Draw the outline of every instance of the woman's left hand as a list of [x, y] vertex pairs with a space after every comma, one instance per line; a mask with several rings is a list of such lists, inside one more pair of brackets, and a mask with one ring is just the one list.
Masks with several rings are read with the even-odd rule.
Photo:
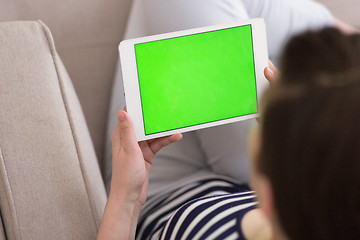
[[181, 139], [183, 135], [179, 134], [142, 142], [137, 142], [133, 125], [131, 120], [125, 111], [119, 111], [117, 115], [118, 117], [118, 123], [111, 136], [113, 161], [112, 166], [112, 172], [111, 189], [97, 237], [98, 240], [107, 239], [105, 240], [118, 239], [134, 239], [139, 215], [142, 207], [145, 203], [147, 194], [150, 169], [151, 167], [154, 155], [162, 148]]

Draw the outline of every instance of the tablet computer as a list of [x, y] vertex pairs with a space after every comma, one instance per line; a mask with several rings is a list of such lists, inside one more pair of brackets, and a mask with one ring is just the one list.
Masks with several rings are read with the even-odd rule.
[[133, 39], [122, 41], [119, 46], [120, 59], [127, 111], [134, 124], [136, 135], [139, 141], [225, 124], [257, 117], [259, 110], [259, 100], [262, 93], [268, 84], [263, 73], [264, 69], [268, 64], [268, 57], [265, 24], [263, 19], [251, 19], [246, 21], [199, 28]]

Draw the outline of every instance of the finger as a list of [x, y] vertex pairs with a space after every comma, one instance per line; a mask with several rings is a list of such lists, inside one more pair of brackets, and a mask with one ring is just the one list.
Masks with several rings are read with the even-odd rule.
[[153, 154], [155, 154], [159, 151], [164, 147], [170, 144], [181, 140], [182, 138], [182, 134], [175, 134], [170, 136], [157, 139], [149, 144], [150, 149], [152, 150]]
[[133, 124], [131, 120], [125, 111], [119, 111], [118, 114], [118, 119], [120, 138], [120, 145], [123, 150], [129, 153], [132, 153], [136, 148], [137, 150], [138, 145]]
[[275, 76], [278, 72], [278, 70], [272, 62], [272, 61], [269, 60], [269, 67], [275, 74]]
[[120, 128], [119, 123], [117, 123], [111, 135], [112, 152], [113, 157], [114, 156], [117, 155], [117, 154], [120, 150]]
[[147, 140], [148, 144], [149, 144], [157, 140], [158, 139], [149, 139], [151, 140]]
[[127, 112], [127, 108], [128, 107], [124, 106], [123, 111]]

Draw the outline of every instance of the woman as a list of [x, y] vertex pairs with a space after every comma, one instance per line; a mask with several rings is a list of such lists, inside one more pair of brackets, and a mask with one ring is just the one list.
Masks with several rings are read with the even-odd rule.
[[[135, 0], [129, 19], [125, 38], [132, 38], [193, 28], [244, 20], [251, 18], [264, 18], [267, 28], [267, 34], [269, 57], [274, 63], [278, 63], [278, 59], [286, 42], [293, 36], [301, 31], [320, 29], [330, 25], [347, 32], [359, 31], [340, 21], [323, 5], [317, 1], [309, 0], [180, 0]], [[185, 185], [190, 181], [216, 173], [229, 177], [241, 183], [249, 183], [249, 160], [246, 153], [247, 143], [247, 135], [256, 121], [250, 120], [184, 133], [182, 141], [162, 150], [156, 155], [150, 176], [150, 182], [148, 196], [152, 197], [168, 189], [170, 185]], [[111, 177], [111, 145], [110, 136], [117, 123], [116, 112], [124, 107], [121, 74], [119, 67], [114, 82], [108, 126], [108, 136], [106, 140], [106, 154], [103, 169], [106, 188], [109, 193]]]
[[[250, 151], [252, 159], [252, 185], [259, 198], [259, 209], [253, 209], [253, 205], [244, 205], [243, 198], [233, 200], [233, 195], [246, 194], [251, 201], [255, 198], [242, 186], [232, 183], [227, 187], [243, 192], [207, 196], [194, 199], [173, 212], [172, 217], [166, 220], [159, 233], [161, 238], [166, 239], [180, 238], [189, 239], [200, 232], [199, 238], [205, 238], [208, 222], [222, 220], [232, 206], [212, 217], [209, 209], [219, 203], [231, 200], [236, 209], [235, 228], [225, 236], [235, 239], [316, 239], [360, 239], [360, 149], [360, 124], [360, 40], [359, 36], [345, 36], [332, 29], [326, 29], [318, 33], [309, 32], [293, 39], [286, 47], [280, 77], [266, 95], [259, 129], [253, 133], [250, 143]], [[134, 239], [140, 210], [145, 202], [150, 168], [154, 154], [163, 147], [182, 138], [181, 134], [137, 144], [131, 121], [125, 111], [119, 111], [118, 116], [119, 121], [112, 135], [113, 149], [113, 167], [114, 171], [109, 198], [99, 232], [99, 239]], [[275, 79], [274, 69], [267, 68], [265, 74], [270, 81]], [[209, 219], [200, 227], [196, 214]], [[180, 231], [184, 223], [186, 231]], [[202, 209], [197, 206], [207, 206]], [[214, 231], [209, 234], [218, 234]]]

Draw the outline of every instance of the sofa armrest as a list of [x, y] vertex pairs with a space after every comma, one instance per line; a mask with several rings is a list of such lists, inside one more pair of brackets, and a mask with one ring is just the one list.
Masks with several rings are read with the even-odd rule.
[[0, 240], [5, 240], [6, 239], [5, 236], [4, 228], [2, 219], [1, 212], [0, 213]]
[[61, 61], [56, 52], [53, 40], [49, 30], [42, 22], [25, 21], [0, 23], [0, 160], [0, 207], [7, 239], [95, 239], [102, 215], [106, 200], [106, 196], [103, 182], [93, 146], [81, 108], [70, 79]]

